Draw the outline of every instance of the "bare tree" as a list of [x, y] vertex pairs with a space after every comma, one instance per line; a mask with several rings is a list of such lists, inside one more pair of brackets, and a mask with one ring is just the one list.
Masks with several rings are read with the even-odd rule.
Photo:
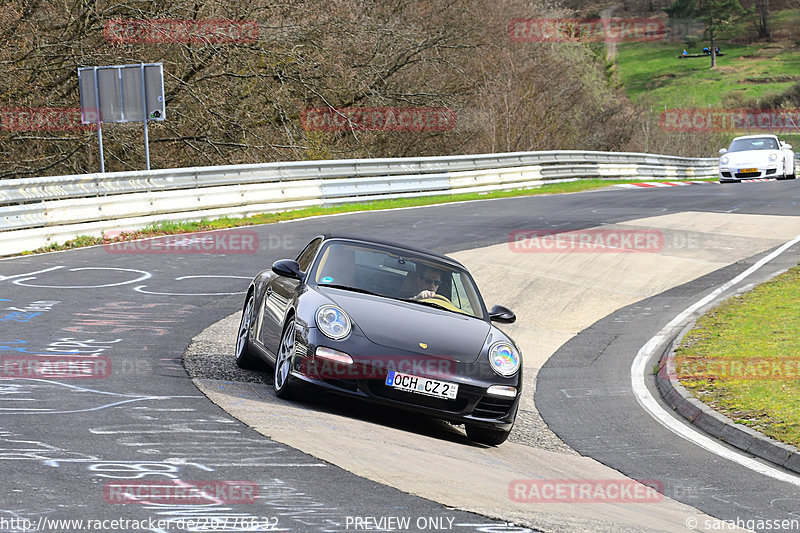
[[764, 39], [771, 38], [771, 33], [768, 25], [769, 5], [768, 0], [755, 0], [755, 5], [759, 20], [758, 27], [759, 37]]

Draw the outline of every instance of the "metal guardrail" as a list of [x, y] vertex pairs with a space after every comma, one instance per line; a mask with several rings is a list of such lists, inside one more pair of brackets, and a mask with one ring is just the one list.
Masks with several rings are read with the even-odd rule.
[[551, 151], [435, 157], [288, 162], [245, 165], [189, 168], [0, 180], [0, 255], [10, 255], [82, 234], [98, 235], [107, 230], [136, 228], [162, 220], [187, 220], [228, 216], [246, 216], [254, 213], [285, 210], [306, 206], [458, 192], [502, 190], [538, 186], [546, 181], [585, 178], [697, 179], [717, 176], [717, 159], [694, 159], [662, 155], [606, 152]]

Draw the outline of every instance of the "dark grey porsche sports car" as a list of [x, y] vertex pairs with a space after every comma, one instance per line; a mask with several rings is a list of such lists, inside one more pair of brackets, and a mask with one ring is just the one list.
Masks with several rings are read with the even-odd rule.
[[446, 256], [397, 244], [344, 236], [321, 235], [313, 239], [295, 259], [283, 259], [256, 275], [247, 292], [236, 347], [236, 362], [242, 368], [253, 368], [261, 359], [274, 366], [274, 391], [279, 398], [290, 398], [299, 386], [311, 385], [341, 394], [406, 409], [465, 425], [469, 439], [494, 446], [505, 441], [514, 423], [520, 399], [522, 380], [521, 352], [513, 341], [491, 322], [512, 323], [516, 317], [509, 309], [497, 305], [488, 311], [470, 275], [461, 264]]

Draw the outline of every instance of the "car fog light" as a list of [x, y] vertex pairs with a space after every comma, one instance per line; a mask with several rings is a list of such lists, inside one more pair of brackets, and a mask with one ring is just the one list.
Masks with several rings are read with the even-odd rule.
[[515, 387], [505, 386], [500, 386], [496, 385], [494, 386], [490, 386], [487, 390], [487, 395], [515, 398], [517, 394], [517, 390]]
[[317, 347], [314, 355], [318, 358], [334, 361], [340, 363], [347, 364], [349, 365], [354, 363], [352, 357], [345, 353], [340, 351], [324, 347]]

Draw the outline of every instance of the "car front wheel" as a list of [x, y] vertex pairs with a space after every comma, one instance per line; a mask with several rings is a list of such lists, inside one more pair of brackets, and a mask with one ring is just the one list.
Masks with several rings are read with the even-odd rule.
[[235, 355], [237, 367], [248, 369], [256, 368], [258, 362], [250, 349], [249, 342], [249, 337], [252, 320], [252, 314], [254, 303], [254, 295], [251, 293], [248, 297], [245, 305], [240, 323], [236, 345], [236, 351]]
[[285, 326], [280, 345], [275, 361], [273, 387], [277, 397], [284, 399], [289, 399], [293, 397], [293, 381], [290, 373], [295, 349], [295, 323], [294, 319], [290, 319]]
[[471, 441], [478, 443], [492, 446], [496, 446], [503, 443], [508, 438], [510, 431], [506, 431], [467, 424], [465, 425], [467, 436]]

